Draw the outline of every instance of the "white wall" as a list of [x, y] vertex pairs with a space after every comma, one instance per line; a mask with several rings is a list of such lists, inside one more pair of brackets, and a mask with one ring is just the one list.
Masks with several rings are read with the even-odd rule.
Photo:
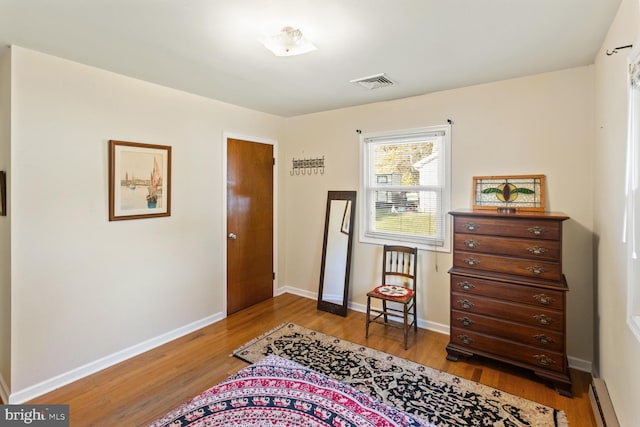
[[624, 181], [627, 121], [627, 56], [629, 49], [607, 57], [605, 51], [616, 47], [638, 42], [640, 38], [640, 8], [637, 0], [623, 0], [615, 19], [596, 59], [596, 129], [594, 197], [598, 202], [594, 205], [595, 259], [597, 268], [596, 283], [597, 306], [596, 317], [596, 361], [595, 370], [605, 381], [621, 426], [636, 425], [640, 415], [638, 400], [640, 392], [640, 344], [633, 335], [626, 322], [627, 310], [627, 285], [638, 286], [640, 278], [627, 276], [627, 248], [621, 241], [624, 198]]
[[[593, 67], [582, 67], [546, 74], [441, 92], [390, 102], [379, 103], [296, 117], [287, 119], [286, 139], [281, 149], [281, 165], [290, 165], [292, 158], [325, 156], [325, 175], [291, 176], [286, 166], [281, 168], [282, 221], [286, 223], [284, 255], [286, 262], [282, 284], [312, 292], [317, 290], [321, 256], [326, 190], [357, 190], [359, 167], [357, 129], [371, 132], [445, 124], [447, 119], [453, 120], [452, 134], [453, 182], [452, 208], [470, 208], [472, 203], [472, 177], [480, 175], [543, 174], [547, 177], [548, 209], [565, 213], [572, 218], [565, 223], [564, 269], [570, 288], [568, 299], [568, 351], [574, 366], [589, 370], [592, 359], [593, 277], [592, 260], [593, 196], [592, 192], [594, 85]], [[447, 271], [452, 265], [452, 255], [421, 251], [420, 273], [423, 286], [419, 299], [419, 314], [423, 325], [442, 331], [449, 330], [449, 278]], [[354, 241], [351, 302], [362, 309], [366, 301], [365, 294], [379, 278], [381, 252], [379, 247]]]
[[[13, 400], [20, 401], [92, 368], [127, 355], [119, 353], [198, 322], [207, 322], [222, 317], [224, 280], [223, 246], [226, 242], [221, 203], [223, 192], [223, 131], [279, 141], [284, 119], [129, 78], [18, 47], [11, 48], [13, 72], [12, 87], [13, 98], [11, 147], [12, 163], [12, 353], [11, 386]], [[108, 143], [109, 139], [172, 145], [172, 216], [163, 218], [108, 222]]]
[[[11, 324], [11, 293], [10, 216], [0, 216], [0, 398], [7, 403], [10, 388], [11, 338], [10, 330]], [[0, 58], [0, 170], [7, 171], [7, 180], [11, 181], [10, 172], [10, 122], [11, 114], [10, 110], [11, 100], [10, 82], [11, 72], [11, 55], [6, 51]], [[7, 201], [10, 206], [10, 196], [7, 194]], [[10, 190], [9, 182], [6, 190]]]

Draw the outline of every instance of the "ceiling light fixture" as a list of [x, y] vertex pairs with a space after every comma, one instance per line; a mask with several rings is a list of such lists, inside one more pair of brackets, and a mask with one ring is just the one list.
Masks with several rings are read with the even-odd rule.
[[287, 26], [285, 26], [278, 34], [258, 39], [262, 44], [276, 56], [292, 56], [307, 53], [317, 49], [312, 43], [305, 38], [300, 30]]

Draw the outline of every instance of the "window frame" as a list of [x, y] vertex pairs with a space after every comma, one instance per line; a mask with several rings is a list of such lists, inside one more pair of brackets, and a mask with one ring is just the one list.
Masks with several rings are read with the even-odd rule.
[[[425, 127], [366, 133], [361, 133], [359, 138], [360, 150], [360, 193], [362, 199], [358, 206], [359, 224], [359, 242], [382, 245], [387, 244], [409, 244], [423, 250], [442, 252], [451, 252], [451, 220], [448, 213], [451, 209], [451, 124], [445, 124]], [[375, 174], [371, 173], [373, 159], [369, 159], [369, 143], [388, 143], [396, 139], [398, 143], [406, 142], [421, 137], [427, 137], [431, 134], [443, 132], [441, 149], [438, 153], [439, 168], [441, 185], [436, 187], [416, 186], [385, 186], [385, 190], [393, 191], [430, 190], [436, 189], [440, 204], [439, 214], [440, 218], [439, 225], [442, 238], [441, 246], [433, 239], [413, 237], [409, 235], [399, 233], [372, 231], [369, 226], [371, 218], [375, 215], [375, 201], [371, 200], [374, 196], [376, 184], [369, 182]]]

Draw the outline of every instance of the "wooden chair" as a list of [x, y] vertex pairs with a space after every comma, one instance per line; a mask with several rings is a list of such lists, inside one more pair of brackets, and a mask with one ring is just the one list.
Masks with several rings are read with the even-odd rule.
[[[385, 245], [383, 251], [383, 259], [382, 280], [379, 286], [367, 293], [366, 335], [368, 339], [370, 323], [378, 323], [389, 326], [402, 328], [404, 333], [404, 348], [408, 349], [408, 332], [412, 326], [417, 333], [417, 312], [416, 295], [417, 273], [417, 248], [398, 246]], [[371, 307], [371, 298], [381, 300], [382, 304], [382, 310]], [[401, 324], [396, 321], [389, 321], [390, 316], [403, 319]], [[402, 310], [398, 305], [402, 304]]]

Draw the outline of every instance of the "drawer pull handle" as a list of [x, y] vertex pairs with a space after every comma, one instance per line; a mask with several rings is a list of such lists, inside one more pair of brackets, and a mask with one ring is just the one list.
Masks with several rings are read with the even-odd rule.
[[458, 302], [462, 308], [467, 309], [473, 308], [474, 306], [474, 305], [471, 301], [467, 300], [459, 300]]
[[458, 321], [462, 323], [462, 325], [467, 326], [467, 327], [473, 325], [474, 322], [470, 319], [467, 317], [460, 317], [462, 318], [457, 318]]
[[466, 223], [465, 225], [464, 223], [464, 228], [465, 228], [469, 231], [477, 231], [480, 227], [480, 225], [475, 223]]
[[544, 234], [547, 231], [543, 228], [538, 226], [534, 226], [527, 229], [528, 232], [536, 236], [540, 236]]
[[545, 366], [549, 366], [556, 363], [556, 361], [546, 355], [533, 355], [533, 356], [539, 364]]
[[468, 345], [472, 344], [474, 340], [471, 338], [465, 335], [458, 335], [458, 339], [463, 343], [467, 345]]
[[546, 271], [543, 267], [537, 266], [529, 266], [531, 267], [527, 267], [527, 270], [534, 274], [539, 275], [545, 273]]
[[465, 291], [469, 291], [475, 288], [475, 285], [467, 281], [462, 281], [464, 282], [458, 282], [457, 284], [461, 289]]
[[542, 247], [534, 246], [532, 247], [527, 248], [528, 251], [534, 255], [542, 255], [548, 250]]
[[534, 317], [538, 322], [539, 324], [547, 326], [552, 324], [554, 321], [554, 319], [550, 317], [543, 314], [538, 314], [540, 315], [534, 315]]
[[532, 297], [537, 301], [537, 302], [544, 305], [548, 305], [554, 301], [554, 298], [544, 294], [537, 294]]
[[480, 264], [480, 261], [472, 257], [469, 257], [464, 259], [464, 262], [471, 267], [472, 267], [476, 266]]
[[539, 334], [541, 335], [535, 335], [534, 338], [539, 341], [539, 343], [544, 345], [553, 344], [554, 342], [554, 340], [550, 337], [547, 336], [543, 334]]
[[480, 243], [474, 240], [470, 240], [472, 239], [464, 241], [464, 245], [468, 248], [471, 249], [475, 249], [479, 247], [480, 245]]

